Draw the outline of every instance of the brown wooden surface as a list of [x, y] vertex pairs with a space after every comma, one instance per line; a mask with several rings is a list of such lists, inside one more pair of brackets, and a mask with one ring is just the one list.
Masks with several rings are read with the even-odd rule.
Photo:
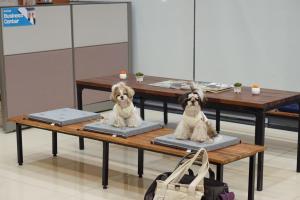
[[[151, 142], [155, 137], [170, 134], [173, 130], [165, 128], [136, 136], [130, 137], [126, 139], [118, 137], [113, 137], [110, 135], [92, 132], [82, 130], [83, 125], [87, 123], [91, 123], [91, 121], [61, 127], [57, 126], [54, 126], [41, 122], [30, 120], [25, 116], [18, 116], [9, 119], [9, 121], [38, 128], [47, 130], [60, 132], [71, 135], [77, 136], [81, 136], [92, 139], [102, 141], [108, 141], [106, 142], [137, 148], [141, 148], [147, 150], [156, 152], [166, 154], [177, 156], [183, 156], [187, 154], [186, 151], [177, 149], [154, 144], [151, 144]], [[263, 152], [265, 147], [256, 145], [242, 143], [217, 150], [208, 153], [210, 162], [217, 164], [226, 164], [254, 155], [259, 152]]]
[[299, 114], [295, 113], [285, 112], [280, 111], [276, 109], [269, 111], [267, 113], [268, 116], [272, 116], [286, 118], [291, 118], [295, 119], [299, 118]]
[[[240, 106], [250, 108], [266, 109], [270, 109], [285, 103], [292, 102], [300, 102], [300, 93], [296, 92], [277, 90], [270, 89], [266, 89], [262, 88], [260, 95], [252, 95], [251, 88], [247, 87], [242, 87], [242, 94], [236, 94], [231, 90], [230, 90], [215, 94], [213, 93], [206, 93], [206, 95], [208, 102], [215, 103], [224, 104], [234, 106]], [[170, 80], [170, 78], [166, 78], [150, 76], [144, 76], [144, 82], [140, 83], [136, 82], [134, 75], [129, 75], [127, 80], [123, 81], [136, 90], [136, 92], [145, 94], [166, 97], [172, 97], [176, 98], [185, 92], [184, 90], [163, 88], [161, 87], [150, 86], [149, 84], [167, 80]], [[76, 81], [78, 84], [82, 85], [98, 87], [105, 88], [109, 89], [114, 84], [120, 81], [118, 75], [114, 75], [112, 76], [107, 76], [88, 79], [80, 80]]]

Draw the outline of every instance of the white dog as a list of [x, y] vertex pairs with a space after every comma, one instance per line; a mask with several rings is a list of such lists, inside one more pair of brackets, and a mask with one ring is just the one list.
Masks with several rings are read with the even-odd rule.
[[204, 95], [202, 91], [196, 90], [192, 88], [192, 91], [185, 94], [178, 98], [184, 110], [183, 117], [176, 129], [174, 134], [177, 139], [189, 139], [193, 141], [203, 142], [209, 140], [218, 135], [210, 122], [202, 111], [204, 100]]
[[142, 120], [138, 113], [137, 113], [132, 101], [135, 93], [133, 89], [129, 87], [123, 82], [120, 82], [112, 86], [111, 99], [115, 104], [113, 108], [113, 112], [111, 117], [110, 124], [116, 127], [124, 128], [125, 127], [138, 127], [142, 122]]

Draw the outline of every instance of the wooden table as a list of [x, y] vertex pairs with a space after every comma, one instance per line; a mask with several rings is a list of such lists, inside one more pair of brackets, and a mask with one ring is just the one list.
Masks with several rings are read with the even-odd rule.
[[[255, 144], [260, 145], [264, 145], [265, 141], [265, 115], [267, 111], [277, 108], [283, 105], [294, 103], [300, 103], [300, 93], [295, 92], [267, 89], [261, 89], [261, 95], [251, 95], [251, 88], [247, 87], [243, 87], [243, 90], [241, 94], [236, 94], [231, 90], [216, 94], [208, 93], [206, 95], [208, 101], [206, 107], [212, 108], [216, 109], [216, 127], [217, 131], [220, 131], [220, 110], [235, 111], [254, 114], [256, 118], [255, 127]], [[168, 78], [150, 76], [145, 76], [143, 82], [141, 83], [136, 82], [135, 76], [130, 74], [125, 82], [135, 90], [136, 96], [140, 98], [141, 115], [144, 119], [144, 103], [145, 99], [163, 101], [164, 118], [164, 122], [168, 123], [167, 114], [168, 110], [167, 103], [176, 103], [179, 96], [186, 92], [182, 90], [150, 86], [149, 84], [167, 80], [171, 80]], [[120, 81], [118, 75], [112, 75], [114, 76], [109, 76], [80, 80], [76, 81], [77, 89], [77, 97], [78, 109], [82, 109], [82, 93], [83, 89], [90, 89], [104, 91], [111, 91], [111, 86]], [[263, 188], [263, 174], [264, 152], [258, 154], [258, 159], [257, 190], [261, 191]], [[297, 162], [296, 172], [300, 172], [300, 129], [298, 129], [298, 139]], [[80, 148], [83, 149], [84, 147], [83, 139], [80, 137]], [[299, 121], [299, 127], [300, 125], [300, 119]]]
[[[126, 139], [118, 137], [114, 137], [110, 135], [92, 132], [81, 130], [85, 123], [91, 123], [91, 121], [64, 126], [63, 127], [52, 125], [46, 123], [30, 120], [24, 116], [10, 118], [9, 120], [16, 123], [17, 150], [19, 166], [23, 164], [22, 125], [52, 131], [52, 150], [53, 156], [57, 156], [57, 133], [61, 133], [101, 141], [103, 142], [102, 173], [102, 184], [104, 189], [106, 189], [108, 185], [109, 157], [109, 144], [112, 143], [124, 146], [126, 146], [138, 149], [138, 174], [141, 178], [143, 174], [143, 158], [144, 160], [143, 151], [145, 150], [165, 154], [181, 157], [187, 155], [186, 151], [168, 147], [152, 144], [151, 141], [156, 137], [172, 133], [172, 130], [164, 128], [128, 138]], [[248, 191], [248, 200], [254, 200], [255, 168], [256, 154], [264, 151], [264, 147], [256, 145], [242, 143], [225, 148], [209, 152], [208, 151], [209, 162], [214, 165], [221, 166], [249, 157], [249, 168]], [[216, 178], [220, 181], [220, 176]]]

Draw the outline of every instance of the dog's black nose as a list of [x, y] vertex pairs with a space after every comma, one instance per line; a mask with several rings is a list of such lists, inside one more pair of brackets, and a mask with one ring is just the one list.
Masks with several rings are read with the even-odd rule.
[[195, 101], [193, 101], [195, 100], [191, 101], [192, 105], [195, 105]]
[[124, 96], [119, 97], [121, 98], [122, 101], [124, 98]]

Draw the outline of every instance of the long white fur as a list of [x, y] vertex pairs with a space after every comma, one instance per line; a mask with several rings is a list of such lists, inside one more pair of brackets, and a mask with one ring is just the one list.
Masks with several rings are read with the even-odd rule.
[[[208, 134], [208, 131], [210, 131], [213, 129], [212, 126], [210, 122], [202, 111], [202, 109], [198, 102], [199, 101], [195, 101], [195, 105], [192, 105], [192, 101], [188, 101], [183, 114], [182, 118], [174, 132], [176, 138], [178, 139], [187, 140], [189, 139], [193, 141], [202, 142], [207, 141], [211, 139]], [[196, 91], [198, 92], [198, 96], [197, 98], [200, 98], [202, 102], [204, 98], [204, 94], [201, 90], [200, 91]], [[190, 93], [189, 96], [190, 97], [194, 100], [196, 100], [196, 94]]]
[[[128, 127], [139, 127], [142, 122], [142, 120], [132, 102], [134, 94], [134, 90], [126, 85], [125, 83], [121, 82], [118, 83], [112, 86], [111, 101], [112, 99], [115, 103], [114, 108], [113, 106], [113, 111], [110, 117], [109, 124], [113, 125], [113, 126], [121, 128]], [[123, 96], [123, 100], [122, 101], [121, 96]]]

